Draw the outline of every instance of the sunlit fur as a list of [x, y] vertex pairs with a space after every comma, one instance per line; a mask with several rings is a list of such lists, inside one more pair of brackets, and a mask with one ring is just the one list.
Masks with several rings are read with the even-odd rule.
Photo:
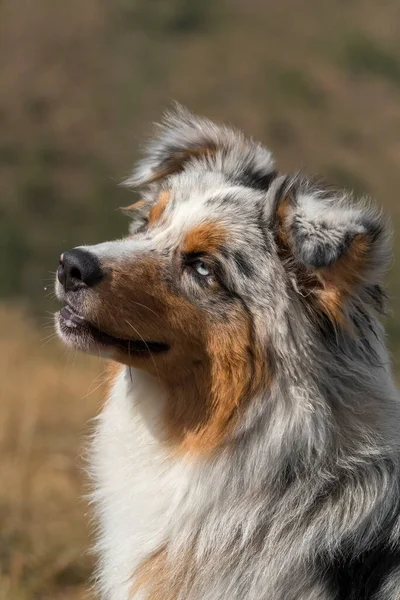
[[[384, 309], [382, 279], [390, 257], [387, 224], [368, 201], [357, 202], [348, 194], [335, 192], [302, 176], [279, 175], [268, 150], [239, 133], [179, 110], [168, 116], [127, 185], [144, 188], [138, 202], [129, 208], [133, 218], [129, 237], [85, 249], [97, 255], [108, 275], [96, 288], [65, 294], [58, 283], [58, 297], [74, 302], [89, 321], [115, 337], [159, 341], [169, 345], [169, 352], [138, 356], [62, 335], [65, 341], [93, 352], [98, 351], [122, 364], [114, 375], [114, 382], [94, 435], [90, 460], [94, 484], [93, 501], [98, 520], [98, 589], [103, 600], [367, 600], [396, 600], [400, 599], [399, 397], [392, 378], [383, 329], [376, 316]], [[193, 270], [190, 256], [200, 253], [208, 263], [211, 275], [203, 279]], [[356, 566], [370, 559], [368, 568]]]

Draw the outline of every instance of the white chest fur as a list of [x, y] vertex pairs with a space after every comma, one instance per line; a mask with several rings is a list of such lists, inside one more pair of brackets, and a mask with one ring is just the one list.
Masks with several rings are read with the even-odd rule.
[[91, 465], [95, 486], [93, 497], [99, 523], [99, 532], [97, 548], [100, 558], [98, 573], [98, 581], [102, 598], [109, 600], [128, 600], [133, 583], [134, 570], [145, 557], [161, 544], [174, 506], [185, 485], [184, 467], [181, 461], [172, 460], [166, 453], [159, 441], [159, 420], [164, 401], [163, 391], [156, 379], [140, 371], [123, 369], [116, 380], [106, 406], [99, 417], [92, 446]]

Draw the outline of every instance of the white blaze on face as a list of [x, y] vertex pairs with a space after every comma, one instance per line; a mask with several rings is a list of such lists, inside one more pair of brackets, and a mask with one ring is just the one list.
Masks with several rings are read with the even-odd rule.
[[137, 254], [151, 250], [152, 247], [149, 241], [142, 239], [135, 239], [131, 237], [118, 240], [106, 242], [90, 246], [81, 246], [78, 248], [87, 251], [95, 255], [100, 261], [106, 260], [116, 261], [126, 259], [130, 259]]

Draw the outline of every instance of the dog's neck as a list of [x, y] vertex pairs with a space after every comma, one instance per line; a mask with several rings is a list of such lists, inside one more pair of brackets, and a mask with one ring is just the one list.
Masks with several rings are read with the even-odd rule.
[[[125, 368], [128, 395], [142, 398], [137, 408], [156, 438], [174, 454], [183, 455], [189, 454], [205, 457], [229, 445], [231, 451], [235, 439], [244, 437], [250, 442], [253, 431], [259, 445], [261, 439], [276, 466], [287, 461], [289, 452], [293, 460], [293, 448], [303, 465], [310, 461], [314, 469], [318, 456], [322, 461], [330, 454], [357, 452], [364, 446], [371, 448], [371, 440], [380, 446], [388, 439], [390, 426], [384, 419], [386, 412], [381, 410], [381, 404], [391, 404], [398, 394], [390, 377], [377, 377], [369, 365], [359, 365], [365, 372], [365, 378], [355, 386], [351, 384], [351, 373], [342, 373], [342, 365], [337, 365], [337, 376], [332, 380], [332, 369], [336, 367], [331, 360], [326, 378], [330, 385], [325, 385], [323, 372], [317, 375], [311, 370], [283, 369], [262, 387], [252, 390], [242, 373], [228, 365], [220, 365], [213, 377], [208, 364], [198, 363], [189, 371], [163, 379], [138, 370], [133, 379], [129, 367]], [[342, 417], [347, 412], [349, 417]], [[387, 360], [386, 352], [383, 361]]]
[[[228, 440], [239, 421], [252, 397], [261, 390], [261, 382], [267, 382], [268, 377], [261, 365], [261, 361], [230, 361], [228, 356], [220, 356], [214, 361], [206, 360], [193, 362], [190, 368], [170, 370], [164, 373], [160, 368], [154, 376], [143, 373], [138, 377], [152, 383], [152, 389], [157, 388], [160, 401], [156, 402], [159, 418], [159, 439], [164, 441], [175, 454], [183, 454], [209, 455]], [[129, 384], [132, 372], [127, 366], [126, 375]], [[149, 409], [141, 405], [139, 409], [146, 413]], [[147, 404], [144, 398], [142, 404]], [[132, 386], [127, 388], [132, 390]]]
[[[261, 393], [249, 397], [245, 405], [241, 405], [240, 416], [224, 441], [206, 458], [203, 452], [173, 453], [174, 445], [166, 435], [165, 417], [174, 398], [162, 380], [143, 371], [121, 367], [110, 392], [109, 401], [100, 417], [93, 448], [92, 469], [96, 486], [94, 497], [104, 527], [99, 544], [106, 567], [101, 576], [101, 584], [105, 590], [128, 590], [123, 598], [130, 596], [133, 575], [137, 585], [157, 586], [161, 580], [169, 587], [170, 578], [165, 576], [164, 561], [167, 543], [175, 581], [180, 581], [190, 565], [186, 559], [193, 550], [193, 539], [204, 540], [199, 548], [201, 569], [195, 570], [201, 578], [211, 577], [216, 562], [229, 578], [231, 574], [231, 555], [225, 549], [235, 547], [239, 540], [242, 548], [252, 548], [262, 532], [269, 531], [263, 538], [263, 564], [266, 559], [273, 574], [283, 567], [291, 573], [318, 547], [323, 552], [339, 543], [343, 536], [342, 523], [335, 515], [345, 514], [352, 502], [352, 518], [349, 531], [355, 530], [375, 506], [363, 490], [374, 489], [382, 500], [394, 493], [383, 463], [395, 468], [382, 448], [385, 438], [379, 417], [373, 426], [363, 424], [364, 440], [350, 425], [355, 419], [371, 421], [368, 408], [364, 415], [361, 407], [376, 402], [377, 391], [371, 388], [372, 374], [356, 397], [351, 388], [345, 396], [345, 380], [327, 392], [324, 386], [312, 385], [311, 373], [303, 372], [302, 377], [276, 372], [270, 386]], [[287, 536], [293, 529], [293, 523], [303, 528], [301, 548], [292, 552]], [[326, 541], [320, 537], [318, 528], [308, 527], [310, 512], [318, 507], [319, 520], [329, 532]], [[193, 386], [188, 382], [179, 389], [179, 402], [192, 402]], [[375, 530], [373, 526], [363, 533], [362, 545], [368, 546]], [[381, 388], [382, 402], [389, 403], [392, 390], [388, 382], [387, 389]], [[323, 501], [332, 491], [337, 499], [337, 511], [331, 510], [329, 501]], [[341, 422], [333, 409], [334, 401], [340, 402]], [[169, 598], [169, 590], [160, 584], [163, 598]], [[352, 473], [356, 464], [359, 476], [353, 480]], [[366, 393], [369, 388], [375, 399], [370, 402]], [[345, 418], [345, 410], [352, 411], [352, 418]], [[194, 398], [201, 401], [200, 391]]]

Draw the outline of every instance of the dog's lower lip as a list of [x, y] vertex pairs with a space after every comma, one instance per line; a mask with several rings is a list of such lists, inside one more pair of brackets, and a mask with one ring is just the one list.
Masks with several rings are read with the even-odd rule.
[[81, 315], [71, 305], [67, 304], [60, 311], [60, 315], [69, 331], [78, 334], [82, 333], [89, 334], [97, 342], [105, 346], [112, 346], [123, 352], [130, 354], [148, 354], [168, 351], [169, 347], [166, 343], [142, 340], [121, 339], [100, 330], [94, 326]]
[[77, 325], [82, 325], [86, 322], [83, 316], [79, 315], [70, 305], [65, 305], [60, 311], [61, 316], [65, 319], [74, 323]]

